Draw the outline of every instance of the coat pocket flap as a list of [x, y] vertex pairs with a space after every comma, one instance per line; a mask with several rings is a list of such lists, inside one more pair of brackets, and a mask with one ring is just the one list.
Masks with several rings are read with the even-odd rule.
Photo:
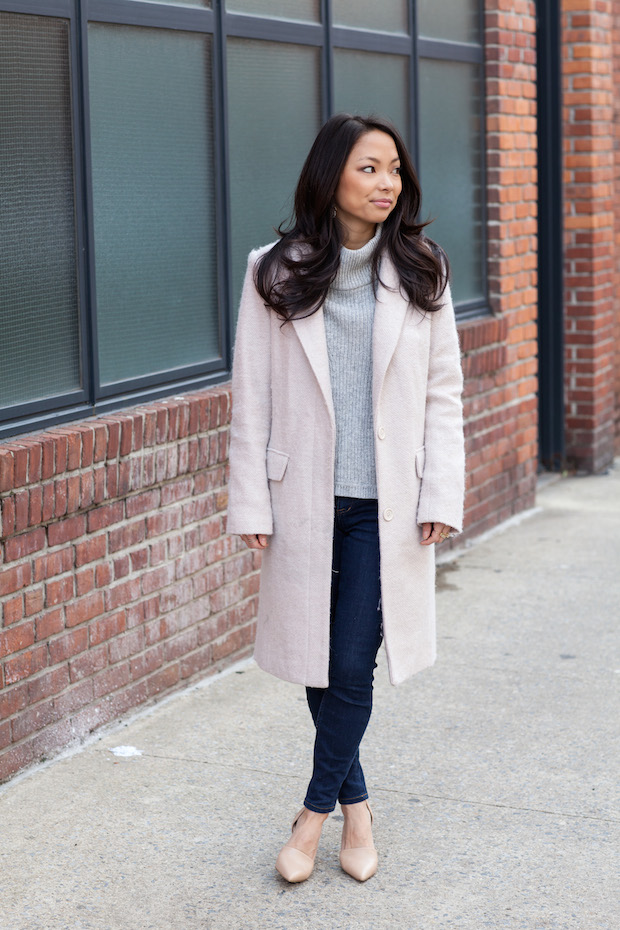
[[416, 474], [419, 478], [423, 477], [425, 461], [425, 448], [423, 447], [416, 451], [415, 456], [415, 460]]
[[266, 458], [267, 476], [269, 480], [281, 481], [284, 476], [287, 466], [289, 458], [288, 454], [271, 448], [267, 448]]

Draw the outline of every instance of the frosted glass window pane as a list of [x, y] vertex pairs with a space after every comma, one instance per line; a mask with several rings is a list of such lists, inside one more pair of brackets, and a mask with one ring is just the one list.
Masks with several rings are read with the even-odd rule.
[[75, 233], [71, 106], [69, 75], [69, 27], [65, 20], [0, 12], [0, 138], [2, 142], [2, 167], [0, 179], [0, 406], [9, 406], [71, 391], [80, 388], [79, 331]]
[[446, 249], [452, 266], [455, 299], [463, 301], [483, 296], [482, 261], [481, 116], [480, 112], [481, 74], [480, 66], [467, 63], [427, 60], [419, 62], [420, 96], [420, 166], [423, 195], [422, 217], [429, 215], [437, 219], [427, 228], [428, 234]]
[[409, 131], [409, 57], [345, 49], [334, 49], [334, 97], [336, 111], [365, 115], [373, 114], [382, 116], [391, 120], [407, 140]]
[[421, 36], [465, 42], [478, 43], [482, 42], [481, 31], [480, 4], [479, 0], [418, 0], [418, 31]]
[[238, 301], [248, 252], [253, 248], [276, 240], [274, 228], [289, 217], [292, 210], [294, 191], [300, 171], [320, 125], [320, 50], [313, 47], [231, 38], [228, 44], [228, 90], [232, 252], [235, 305]]
[[199, 34], [92, 23], [89, 27], [89, 56], [97, 311], [101, 379], [104, 384], [199, 363], [219, 357], [215, 255], [210, 38]]
[[227, 0], [226, 5], [227, 11], [247, 14], [258, 15], [275, 18], [282, 18], [292, 20], [299, 20], [320, 23], [320, 0]]
[[407, 0], [351, 0], [333, 0], [333, 19], [335, 25], [381, 31], [401, 33], [408, 33], [408, 4]]

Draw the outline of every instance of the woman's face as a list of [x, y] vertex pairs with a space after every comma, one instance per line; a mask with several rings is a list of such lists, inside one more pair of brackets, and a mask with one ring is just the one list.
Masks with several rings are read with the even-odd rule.
[[350, 233], [372, 237], [376, 224], [384, 221], [393, 210], [402, 189], [402, 180], [400, 176], [400, 161], [395, 143], [391, 136], [379, 130], [373, 130], [362, 135], [351, 150], [340, 178], [335, 198], [339, 219]]

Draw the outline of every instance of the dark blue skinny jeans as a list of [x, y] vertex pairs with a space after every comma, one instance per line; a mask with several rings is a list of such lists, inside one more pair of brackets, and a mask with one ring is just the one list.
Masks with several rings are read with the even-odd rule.
[[307, 688], [307, 699], [316, 729], [313, 772], [304, 804], [306, 808], [321, 813], [333, 811], [337, 800], [343, 805], [357, 803], [368, 798], [364, 776], [359, 759], [359, 747], [371, 715], [374, 672], [377, 654], [382, 638], [380, 598], [379, 551], [377, 500], [336, 497], [335, 504], [332, 577], [329, 685], [327, 689]]

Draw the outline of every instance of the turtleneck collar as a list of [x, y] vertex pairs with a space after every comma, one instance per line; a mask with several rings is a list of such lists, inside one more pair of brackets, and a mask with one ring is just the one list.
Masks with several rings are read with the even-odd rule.
[[338, 289], [350, 289], [367, 285], [371, 280], [371, 261], [381, 235], [381, 225], [377, 224], [374, 237], [362, 247], [354, 250], [342, 246], [340, 253], [340, 265], [332, 286]]

